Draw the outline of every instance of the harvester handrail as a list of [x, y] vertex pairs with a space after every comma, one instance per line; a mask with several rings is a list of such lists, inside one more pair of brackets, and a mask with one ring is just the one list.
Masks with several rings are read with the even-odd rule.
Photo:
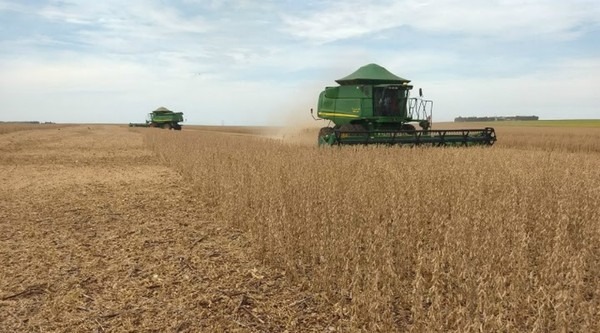
[[408, 116], [413, 119], [427, 120], [431, 120], [433, 105], [433, 100], [428, 100], [418, 97], [413, 97], [408, 99], [408, 104], [409, 108], [408, 112]]

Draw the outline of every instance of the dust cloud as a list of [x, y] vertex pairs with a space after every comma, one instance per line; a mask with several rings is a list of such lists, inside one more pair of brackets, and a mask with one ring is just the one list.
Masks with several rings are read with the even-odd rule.
[[311, 115], [311, 107], [314, 111], [316, 116], [317, 103], [319, 94], [325, 87], [325, 81], [320, 82], [311, 82], [289, 87], [287, 97], [277, 103], [270, 115], [271, 122], [268, 124], [270, 128], [275, 128], [275, 130], [271, 130], [265, 135], [271, 138], [281, 140], [286, 143], [306, 145], [317, 145], [317, 135], [320, 128], [328, 125], [328, 121], [322, 120], [315, 120]]

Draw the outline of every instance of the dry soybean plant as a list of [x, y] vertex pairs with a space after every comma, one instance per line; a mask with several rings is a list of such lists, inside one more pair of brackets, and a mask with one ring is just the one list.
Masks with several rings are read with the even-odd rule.
[[195, 185], [197, 195], [216, 219], [247, 232], [254, 245], [253, 251], [268, 264], [285, 270], [291, 281], [303, 284], [310, 292], [321, 293], [335, 305], [336, 315], [354, 331], [423, 331], [494, 332], [600, 331], [600, 158], [598, 141], [586, 143], [579, 151], [575, 143], [564, 149], [543, 146], [544, 138], [533, 139], [538, 150], [512, 149], [519, 132], [515, 129], [503, 139], [511, 144], [489, 148], [314, 147], [250, 136], [191, 131], [187, 132], [146, 131], [146, 143], [169, 164]]
[[561, 151], [582, 153], [586, 152], [593, 153], [600, 153], [600, 128], [596, 127], [588, 128], [583, 127], [579, 128], [557, 127], [497, 127], [498, 136], [502, 139], [498, 142], [498, 146], [505, 148], [511, 148], [525, 150]]

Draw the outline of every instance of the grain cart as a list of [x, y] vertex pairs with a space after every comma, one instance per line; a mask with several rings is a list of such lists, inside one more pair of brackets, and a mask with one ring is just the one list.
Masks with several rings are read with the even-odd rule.
[[[496, 140], [495, 130], [490, 127], [479, 129], [432, 129], [432, 117], [433, 101], [424, 99], [420, 88], [418, 97], [410, 97], [409, 91], [413, 88], [409, 80], [397, 76], [377, 64], [370, 64], [360, 68], [352, 74], [336, 81], [340, 86], [328, 87], [320, 93], [318, 101], [317, 118], [310, 109], [314, 119], [330, 120], [330, 126], [321, 128], [318, 135], [318, 145], [364, 144], [431, 145], [435, 146], [456, 145], [468, 146], [473, 145], [492, 145]], [[415, 128], [416, 123], [421, 129]]]
[[181, 130], [181, 124], [178, 123], [184, 121], [182, 112], [174, 112], [164, 107], [160, 107], [152, 112], [148, 114], [147, 119], [145, 123], [130, 123], [129, 126], [132, 127], [155, 127], [159, 128], [168, 129]]

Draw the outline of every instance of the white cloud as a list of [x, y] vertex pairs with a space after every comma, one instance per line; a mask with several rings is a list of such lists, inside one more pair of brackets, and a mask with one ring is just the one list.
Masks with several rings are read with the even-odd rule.
[[285, 15], [286, 31], [299, 38], [318, 43], [324, 43], [367, 35], [398, 27], [410, 27], [418, 31], [448, 34], [462, 34], [466, 36], [489, 37], [504, 39], [519, 39], [535, 36], [549, 38], [571, 38], [579, 33], [583, 24], [600, 24], [600, 5], [595, 1], [584, 0], [567, 2], [561, 1], [531, 0], [527, 1], [513, 0], [480, 1], [476, 0], [442, 0], [427, 2], [412, 0], [368, 2], [355, 0], [345, 2], [343, 7], [336, 2], [330, 3], [319, 11], [307, 16]]
[[83, 25], [80, 29], [85, 31], [85, 36], [90, 37], [101, 35], [113, 38], [118, 37], [135, 41], [140, 38], [155, 39], [162, 37], [185, 33], [206, 33], [209, 29], [208, 25], [201, 17], [186, 17], [183, 12], [174, 7], [162, 5], [160, 3], [143, 1], [130, 1], [125, 5], [118, 1], [108, 0], [99, 2], [75, 1], [62, 1], [45, 6], [38, 11], [38, 15], [47, 20]]
[[[537, 113], [543, 117], [556, 117], [570, 111], [578, 117], [589, 114], [600, 102], [591, 88], [599, 75], [597, 49], [588, 45], [572, 44], [574, 52], [557, 55], [544, 49], [519, 52], [519, 45], [527, 46], [545, 38], [552, 40], [550, 48], [558, 49], [567, 38], [579, 39], [578, 33], [598, 28], [599, 6], [590, 1], [577, 1], [566, 4], [536, 0], [481, 2], [473, 1], [350, 1], [343, 4], [331, 1], [300, 2], [267, 0], [257, 3], [247, 0], [182, 0], [189, 7], [177, 7], [166, 2], [134, 0], [124, 5], [115, 0], [98, 2], [76, 1], [50, 1], [41, 6], [25, 5], [0, 0], [0, 15], [21, 15], [11, 28], [16, 34], [0, 35], [0, 120], [10, 120], [16, 113], [31, 120], [49, 120], [63, 122], [119, 122], [142, 121], [146, 112], [161, 105], [184, 112], [191, 123], [220, 124], [242, 124], [281, 123], [282, 119], [304, 119], [323, 88], [365, 64], [375, 62], [412, 81], [436, 102], [436, 116], [449, 120], [458, 115]], [[388, 43], [400, 33], [407, 38]], [[494, 51], [485, 50], [490, 45], [496, 47]]]
[[128, 63], [123, 61], [100, 58], [93, 58], [89, 57], [83, 58], [72, 55], [58, 61], [33, 59], [25, 60], [17, 60], [3, 63], [0, 68], [3, 74], [0, 78], [0, 87], [5, 91], [13, 90], [47, 92], [110, 91], [125, 91], [137, 82], [150, 82], [153, 78], [144, 67], [134, 63]]

